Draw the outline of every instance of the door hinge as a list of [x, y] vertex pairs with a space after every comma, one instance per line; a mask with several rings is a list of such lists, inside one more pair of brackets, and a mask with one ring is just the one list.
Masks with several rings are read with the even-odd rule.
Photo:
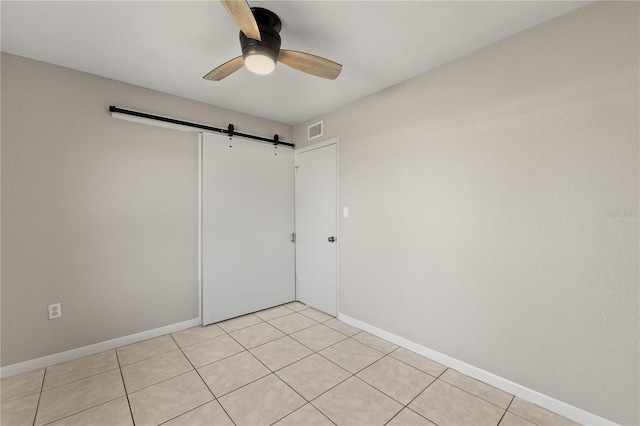
[[296, 233], [294, 232], [295, 233], [291, 233], [291, 242], [294, 243], [296, 242]]

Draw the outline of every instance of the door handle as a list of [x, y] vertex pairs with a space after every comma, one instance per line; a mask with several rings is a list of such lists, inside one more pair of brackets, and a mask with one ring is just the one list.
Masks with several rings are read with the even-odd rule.
[[335, 242], [335, 238], [336, 237], [332, 236], [328, 238], [328, 242], [332, 242], [331, 243]]

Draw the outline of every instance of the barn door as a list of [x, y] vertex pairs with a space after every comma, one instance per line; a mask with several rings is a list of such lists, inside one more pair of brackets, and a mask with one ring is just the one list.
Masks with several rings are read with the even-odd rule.
[[291, 240], [291, 235], [294, 231], [294, 152], [290, 148], [238, 139], [231, 140], [228, 136], [209, 133], [203, 133], [202, 160], [202, 300], [203, 324], [208, 324], [295, 300], [295, 274], [294, 245]]

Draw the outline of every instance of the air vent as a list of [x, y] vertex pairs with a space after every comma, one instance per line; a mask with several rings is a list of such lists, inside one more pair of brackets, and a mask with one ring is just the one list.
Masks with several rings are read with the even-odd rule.
[[323, 136], [323, 121], [319, 122], [309, 126], [308, 129], [308, 140], [312, 140]]

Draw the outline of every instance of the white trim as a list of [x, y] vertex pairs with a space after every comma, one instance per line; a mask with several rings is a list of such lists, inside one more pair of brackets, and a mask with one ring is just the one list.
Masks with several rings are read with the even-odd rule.
[[[297, 240], [297, 192], [298, 188], [297, 179], [297, 155], [306, 152], [332, 145], [336, 145], [336, 236], [337, 240], [336, 253], [336, 304], [335, 311], [338, 315], [340, 308], [339, 293], [340, 283], [339, 279], [340, 275], [340, 245], [341, 241], [340, 228], [340, 164], [339, 160], [340, 156], [340, 148], [339, 137], [335, 137], [328, 140], [320, 142], [300, 148], [294, 149], [294, 163], [296, 166], [294, 185], [294, 192], [295, 196], [294, 203], [295, 212], [294, 217], [294, 225]], [[295, 296], [297, 301], [298, 287], [298, 260], [297, 243], [295, 249]]]
[[335, 137], [328, 140], [316, 143], [303, 147], [299, 148], [295, 148], [295, 152], [296, 154], [301, 153], [320, 148], [330, 145], [334, 144], [339, 145], [339, 137]]
[[299, 301], [298, 296], [298, 275], [299, 267], [298, 258], [299, 260], [298, 251], [298, 192], [298, 173], [297, 156], [300, 151], [298, 149], [294, 149], [294, 263], [294, 269], [295, 267], [294, 276], [295, 274], [294, 285], [295, 288], [294, 293], [295, 301]]
[[341, 208], [340, 207], [340, 144], [339, 137], [329, 140], [328, 142], [335, 141], [336, 147], [336, 236], [337, 240], [336, 255], [336, 313], [340, 313], [340, 294], [339, 290], [340, 286], [340, 248], [341, 244], [340, 225], [341, 214], [340, 213]]
[[340, 313], [338, 319], [355, 327], [433, 360], [448, 367], [530, 402], [579, 423], [586, 425], [616, 425], [616, 423], [526, 387], [439, 352], [374, 326], [364, 322]]
[[198, 135], [198, 285], [198, 304], [200, 324], [201, 326], [203, 322], [203, 300], [202, 296], [203, 292], [203, 267], [202, 244], [203, 217], [202, 213], [203, 209], [203, 134], [201, 131]]
[[200, 325], [201, 319], [197, 318], [129, 335], [66, 351], [10, 365], [0, 368], [0, 377], [7, 377], [35, 370], [41, 368], [87, 356], [135, 343]]

